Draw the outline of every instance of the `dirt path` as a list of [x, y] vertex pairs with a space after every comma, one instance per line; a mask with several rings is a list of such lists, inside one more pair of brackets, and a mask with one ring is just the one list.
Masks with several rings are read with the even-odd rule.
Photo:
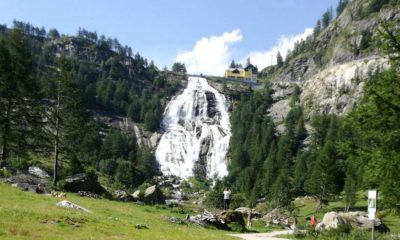
[[237, 234], [230, 234], [230, 236], [238, 237], [239, 238], [245, 240], [288, 240], [290, 239], [278, 238], [275, 236], [286, 234], [292, 234], [293, 231], [291, 230], [283, 230], [281, 231], [277, 231], [266, 233], [255, 233]]

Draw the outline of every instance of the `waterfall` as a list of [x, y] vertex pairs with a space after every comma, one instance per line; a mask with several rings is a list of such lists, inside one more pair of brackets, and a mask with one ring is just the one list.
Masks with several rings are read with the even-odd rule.
[[165, 175], [174, 175], [186, 178], [193, 176], [195, 171], [209, 178], [216, 179], [227, 175], [227, 167], [226, 156], [228, 149], [231, 135], [228, 106], [225, 96], [209, 85], [206, 79], [198, 77], [189, 77], [187, 88], [179, 95], [174, 97], [167, 106], [164, 115], [162, 126], [165, 132], [163, 134], [156, 150], [156, 158], [160, 165], [161, 172]]

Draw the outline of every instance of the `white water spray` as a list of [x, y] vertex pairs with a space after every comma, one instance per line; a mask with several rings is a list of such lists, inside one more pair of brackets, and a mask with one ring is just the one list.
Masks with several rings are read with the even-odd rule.
[[228, 109], [228, 104], [224, 95], [219, 92], [208, 84], [206, 79], [197, 77], [189, 77], [187, 87], [183, 93], [173, 98], [168, 105], [165, 111], [162, 124], [165, 131], [158, 145], [156, 152], [156, 157], [160, 165], [161, 170], [164, 175], [175, 175], [183, 178], [187, 178], [194, 175], [194, 170], [195, 166], [203, 166], [207, 177], [213, 179], [220, 178], [227, 175], [227, 168], [226, 155], [228, 150], [231, 134]]

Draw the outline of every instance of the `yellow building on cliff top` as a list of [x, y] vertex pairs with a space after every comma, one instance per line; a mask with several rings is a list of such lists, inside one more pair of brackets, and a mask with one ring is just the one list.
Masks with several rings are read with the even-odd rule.
[[256, 67], [251, 64], [250, 64], [245, 67], [246, 68], [241, 67], [231, 68], [227, 69], [225, 73], [225, 78], [230, 79], [243, 81], [247, 81], [255, 83], [257, 83], [257, 75], [258, 71], [257, 67]]

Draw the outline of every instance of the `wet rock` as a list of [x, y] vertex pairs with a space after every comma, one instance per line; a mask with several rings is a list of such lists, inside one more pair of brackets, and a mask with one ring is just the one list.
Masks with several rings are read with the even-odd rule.
[[90, 212], [89, 210], [73, 203], [66, 200], [64, 200], [62, 201], [57, 203], [56, 206], [64, 207], [65, 208], [81, 210], [86, 212]]
[[217, 115], [218, 111], [216, 106], [217, 102], [214, 93], [207, 91], [205, 92], [207, 103], [207, 113], [208, 117], [213, 118]]

